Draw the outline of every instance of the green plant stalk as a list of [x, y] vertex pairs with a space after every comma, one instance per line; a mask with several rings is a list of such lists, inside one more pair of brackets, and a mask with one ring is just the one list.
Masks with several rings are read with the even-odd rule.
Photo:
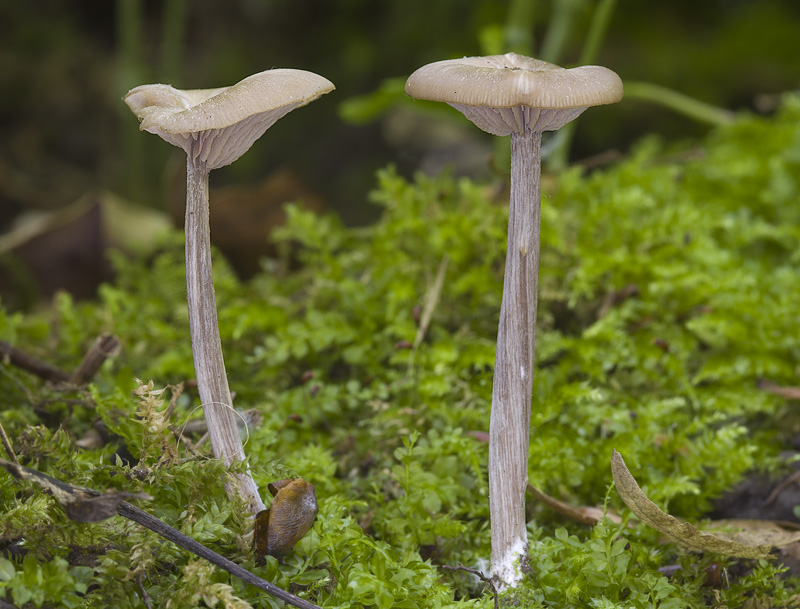
[[[142, 22], [140, 0], [117, 0], [117, 18], [115, 26], [120, 43], [120, 67], [117, 83], [118, 91], [124, 92], [142, 80], [141, 57]], [[147, 182], [144, 178], [144, 143], [134, 130], [125, 128], [123, 138], [123, 154], [125, 158], [125, 187], [131, 199], [141, 203], [146, 200], [144, 186]]]
[[735, 114], [729, 110], [701, 101], [684, 94], [660, 85], [644, 82], [625, 82], [625, 94], [628, 99], [634, 99], [656, 103], [696, 121], [716, 126], [732, 123]]
[[574, 16], [582, 0], [560, 0], [553, 3], [553, 14], [550, 20], [547, 31], [540, 50], [540, 58], [545, 61], [552, 63], [558, 63], [564, 49], [570, 29], [573, 24]]
[[[610, 21], [615, 9], [617, 0], [600, 0], [593, 14], [588, 33], [581, 53], [579, 65], [591, 65], [596, 61], [597, 55], [606, 35]], [[577, 124], [577, 119], [563, 127], [556, 136], [557, 142], [547, 161], [548, 168], [557, 171], [564, 169], [568, 162], [569, 152]]]
[[186, 0], [168, 0], [164, 3], [162, 26], [162, 42], [161, 65], [162, 78], [164, 82], [171, 82], [179, 79], [182, 71], [183, 57], [182, 52], [186, 28]]
[[605, 38], [610, 21], [616, 6], [617, 0], [600, 0], [593, 14], [588, 33], [581, 54], [579, 64], [584, 65], [593, 64], [596, 60], [600, 48]]
[[534, 45], [534, 24], [536, 0], [511, 0], [508, 11], [504, 33], [506, 52], [512, 51], [524, 55], [532, 55]]

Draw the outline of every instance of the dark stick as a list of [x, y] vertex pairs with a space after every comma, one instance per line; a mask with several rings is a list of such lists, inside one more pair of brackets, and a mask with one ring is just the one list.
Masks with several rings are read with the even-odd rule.
[[116, 356], [119, 352], [120, 348], [120, 343], [118, 338], [110, 334], [101, 334], [96, 340], [84, 356], [82, 361], [69, 377], [69, 382], [75, 385], [83, 385], [89, 382], [108, 358]]
[[69, 379], [69, 375], [65, 372], [51, 365], [46, 362], [28, 354], [21, 350], [3, 341], [0, 341], [0, 355], [12, 365], [32, 373], [37, 376], [53, 382], [64, 382]]
[[[168, 525], [159, 519], [125, 501], [121, 501], [116, 506], [116, 513], [152, 531], [180, 547], [201, 557], [231, 574], [281, 600], [300, 609], [321, 609], [320, 607], [282, 589], [252, 573]], [[51, 492], [65, 508], [69, 517], [71, 511], [67, 509], [83, 501], [86, 494], [93, 497], [108, 496], [95, 490], [80, 487], [76, 487], [38, 471], [21, 465], [0, 459], [0, 465], [15, 477], [35, 483]]]
[[481, 580], [487, 583], [491, 587], [494, 597], [494, 605], [495, 609], [498, 609], [498, 604], [499, 602], [497, 589], [493, 580], [487, 577], [480, 571], [476, 569], [463, 566], [460, 562], [455, 567], [448, 565], [439, 565], [443, 569], [453, 571], [464, 571], [472, 574], [476, 576]]
[[166, 524], [159, 519], [127, 502], [121, 502], [117, 508], [117, 513], [151, 530], [179, 546], [205, 559], [233, 575], [254, 586], [259, 588], [293, 606], [303, 609], [320, 609], [319, 607], [278, 587], [273, 584], [262, 579], [238, 565]]

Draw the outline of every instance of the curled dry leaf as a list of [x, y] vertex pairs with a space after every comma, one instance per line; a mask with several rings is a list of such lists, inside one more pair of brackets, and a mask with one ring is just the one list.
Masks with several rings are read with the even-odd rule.
[[638, 518], [677, 544], [690, 550], [701, 552], [709, 552], [749, 559], [770, 558], [773, 545], [769, 543], [744, 543], [701, 532], [691, 524], [682, 522], [658, 508], [643, 492], [626, 466], [622, 457], [618, 452], [613, 451], [611, 462], [612, 473], [617, 490], [623, 500]]
[[19, 479], [31, 482], [50, 492], [63, 505], [68, 518], [74, 521], [83, 523], [96, 522], [110, 518], [116, 515], [119, 504], [129, 498], [152, 499], [145, 493], [133, 493], [113, 491], [102, 494], [97, 494], [87, 489], [72, 486], [35, 470], [27, 468], [18, 464], [0, 459], [0, 466], [4, 467], [11, 475]]
[[117, 515], [117, 508], [119, 504], [131, 498], [150, 499], [153, 498], [145, 493], [134, 493], [110, 491], [98, 496], [78, 495], [71, 501], [63, 504], [67, 517], [75, 522], [86, 523], [97, 522], [111, 518]]

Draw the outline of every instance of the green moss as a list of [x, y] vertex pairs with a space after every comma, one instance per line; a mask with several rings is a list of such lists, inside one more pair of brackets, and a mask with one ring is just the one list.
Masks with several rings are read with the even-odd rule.
[[[10, 367], [3, 367], [1, 420], [25, 464], [81, 485], [146, 492], [154, 497], [144, 508], [272, 581], [326, 607], [491, 607], [491, 594], [476, 580], [438, 570], [434, 564], [486, 565], [490, 552], [485, 445], [469, 432], [488, 431], [494, 345], [501, 294], [507, 207], [492, 188], [447, 175], [408, 182], [389, 168], [379, 173], [373, 201], [384, 209], [381, 221], [369, 228], [347, 229], [336, 219], [288, 207], [288, 224], [275, 235], [284, 256], [245, 284], [217, 256], [215, 278], [224, 353], [237, 408], [258, 410], [264, 422], [250, 428], [246, 450], [258, 485], [291, 474], [301, 475], [316, 486], [321, 508], [316, 525], [282, 564], [257, 565], [240, 538], [250, 525], [224, 495], [221, 464], [187, 454], [168, 429], [200, 416], [197, 395], [186, 389], [167, 420], [163, 404], [144, 408], [132, 394], [135, 376], [165, 386], [193, 378], [180, 237], [173, 234], [149, 260], [116, 258], [117, 281], [102, 288], [97, 302], [76, 302], [62, 295], [51, 311], [32, 315], [0, 313], [0, 337], [70, 370], [101, 330], [119, 335], [124, 351], [104, 367], [89, 391], [65, 392]], [[790, 98], [772, 120], [744, 115], [694, 148], [664, 151], [655, 140], [645, 140], [619, 165], [587, 175], [570, 169], [544, 194], [540, 304], [529, 474], [532, 484], [567, 501], [624, 510], [614, 491], [609, 493], [611, 450], [617, 448], [652, 499], [679, 517], [697, 519], [709, 510], [710, 502], [752, 469], [775, 470], [778, 453], [800, 426], [783, 398], [757, 389], [758, 379], [794, 385], [800, 358], [797, 269], [800, 253], [800, 102]], [[86, 606], [144, 606], [140, 591], [177, 605], [196, 605], [198, 589], [231, 604], [236, 596], [256, 606], [274, 605], [261, 593], [197, 563], [185, 553], [118, 518], [92, 525], [72, 524], [53, 500], [0, 472], [0, 545], [11, 558], [0, 563], [0, 590], [15, 596], [36, 569], [50, 569], [57, 584], [43, 592], [41, 604], [79, 595]], [[530, 607], [670, 607], [739, 606], [746, 599], [785, 598], [793, 589], [768, 564], [687, 555], [643, 526], [578, 528], [531, 504], [531, 583], [504, 600]], [[418, 341], [414, 307], [424, 307], [444, 259], [448, 268], [429, 328]], [[114, 435], [103, 447], [78, 449], [74, 444], [100, 419]], [[712, 562], [734, 574], [717, 588], [702, 585]], [[667, 579], [657, 568], [680, 563], [680, 573]]]

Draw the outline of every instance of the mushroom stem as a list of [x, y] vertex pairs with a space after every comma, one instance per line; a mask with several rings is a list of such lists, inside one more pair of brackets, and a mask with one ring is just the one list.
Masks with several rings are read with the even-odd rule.
[[[195, 159], [190, 152], [187, 164], [187, 200], [185, 224], [186, 237], [185, 254], [186, 260], [187, 294], [191, 340], [196, 378], [214, 456], [223, 460], [226, 465], [245, 459], [233, 406], [224, 363], [217, 317], [216, 301], [213, 283], [209, 218], [209, 192], [208, 185], [209, 171], [203, 162]], [[250, 513], [254, 515], [265, 508], [254, 480], [249, 473], [235, 475], [237, 483], [225, 485], [229, 496], [238, 493], [249, 505]]]
[[493, 577], [513, 587], [527, 569], [528, 560], [525, 509], [525, 493], [528, 476], [528, 454], [537, 303], [540, 230], [540, 160], [541, 132], [525, 130], [511, 134], [511, 161], [510, 202], [507, 254], [497, 344], [490, 424], [489, 459], [489, 482]]

